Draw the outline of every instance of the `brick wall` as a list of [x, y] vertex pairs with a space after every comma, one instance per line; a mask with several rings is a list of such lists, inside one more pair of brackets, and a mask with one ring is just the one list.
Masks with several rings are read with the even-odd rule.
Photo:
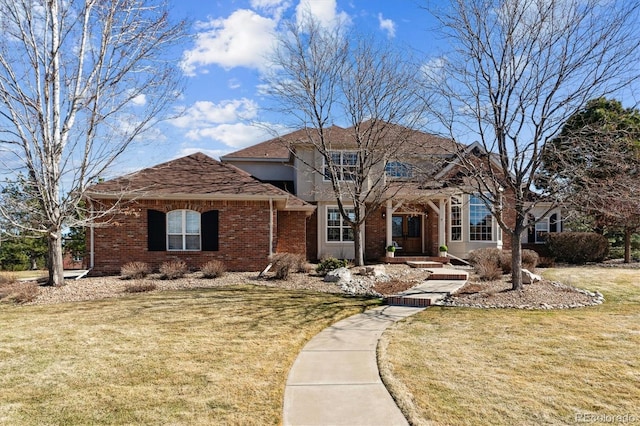
[[277, 237], [276, 252], [280, 253], [283, 252], [293, 253], [306, 255], [307, 250], [306, 235], [307, 232], [306, 227], [307, 221], [305, 212], [293, 212], [277, 211]]
[[[142, 261], [147, 263], [155, 270], [165, 261], [177, 259], [185, 261], [191, 269], [197, 269], [206, 261], [214, 259], [223, 261], [229, 271], [260, 271], [268, 264], [269, 244], [269, 203], [265, 201], [185, 201], [141, 200], [127, 206], [126, 211], [110, 218], [109, 224], [96, 227], [94, 233], [94, 265], [93, 274], [117, 274], [124, 263], [131, 261]], [[149, 251], [147, 247], [147, 212], [148, 208], [165, 212], [178, 209], [188, 209], [200, 212], [219, 210], [219, 250], [210, 252], [198, 251]], [[304, 213], [286, 214], [273, 225], [284, 232], [279, 239], [280, 243], [285, 243], [294, 237], [300, 239], [299, 235], [305, 223]], [[305, 247], [303, 239], [296, 247], [296, 251]]]
[[311, 216], [307, 217], [306, 222], [306, 246], [307, 258], [312, 261], [320, 260], [318, 258], [318, 210], [316, 209]]
[[365, 223], [365, 260], [377, 260], [385, 256], [386, 234], [386, 219], [382, 217], [383, 212], [386, 212], [386, 208], [382, 207], [373, 212], [367, 219]]

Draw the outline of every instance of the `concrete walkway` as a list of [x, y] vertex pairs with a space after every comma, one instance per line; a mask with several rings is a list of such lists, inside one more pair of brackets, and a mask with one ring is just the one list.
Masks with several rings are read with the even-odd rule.
[[407, 425], [407, 422], [382, 382], [378, 371], [376, 355], [377, 343], [384, 330], [393, 323], [423, 310], [424, 308], [397, 306], [382, 306], [350, 317], [338, 322], [322, 331], [306, 344], [290, 370], [285, 390], [283, 417], [283, 425]]

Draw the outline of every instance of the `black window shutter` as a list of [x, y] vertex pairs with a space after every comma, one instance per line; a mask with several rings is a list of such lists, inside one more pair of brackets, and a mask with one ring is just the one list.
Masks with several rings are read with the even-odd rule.
[[148, 251], [166, 251], [166, 221], [164, 212], [149, 209], [147, 210], [148, 222]]
[[558, 228], [557, 213], [556, 215], [555, 213], [551, 215], [549, 222], [550, 223], [549, 228], [549, 232], [553, 233], [558, 232]]
[[219, 249], [218, 225], [219, 217], [219, 210], [211, 210], [201, 214], [201, 227], [202, 249], [204, 251], [218, 251]]

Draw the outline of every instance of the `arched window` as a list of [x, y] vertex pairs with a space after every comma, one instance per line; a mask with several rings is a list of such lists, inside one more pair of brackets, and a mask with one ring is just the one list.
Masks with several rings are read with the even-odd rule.
[[176, 210], [167, 213], [167, 249], [170, 251], [188, 251], [186, 250], [196, 251], [201, 249], [201, 228], [200, 213], [189, 210]]

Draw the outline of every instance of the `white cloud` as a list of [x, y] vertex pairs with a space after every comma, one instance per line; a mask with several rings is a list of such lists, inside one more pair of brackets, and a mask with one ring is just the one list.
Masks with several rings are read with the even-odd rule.
[[239, 79], [235, 78], [230, 78], [232, 79], [228, 80], [228, 87], [231, 89], [237, 89], [241, 87], [242, 85], [241, 81]]
[[281, 134], [292, 131], [283, 126], [266, 123], [257, 124], [233, 123], [231, 124], [223, 124], [197, 129], [193, 129], [186, 133], [186, 137], [193, 141], [209, 140], [215, 142], [220, 142], [227, 146], [236, 150], [274, 138], [274, 131]]
[[288, 0], [251, 0], [250, 4], [253, 9], [260, 10], [268, 14], [274, 18], [279, 21], [285, 11], [291, 6], [291, 2]]
[[175, 126], [181, 128], [189, 128], [196, 129], [200, 127], [206, 127], [212, 124], [232, 123], [241, 120], [247, 120], [255, 118], [257, 114], [258, 107], [257, 103], [250, 99], [242, 98], [243, 99], [225, 100], [217, 104], [209, 101], [199, 101], [184, 110], [182, 115], [170, 122]]
[[146, 99], [146, 95], [142, 94], [140, 94], [131, 99], [131, 101], [132, 103], [137, 106], [142, 106], [146, 105], [147, 101]]
[[320, 1], [316, 0], [301, 0], [296, 9], [296, 19], [298, 23], [302, 22], [309, 16], [310, 16], [318, 20], [321, 25], [328, 27], [332, 27], [338, 24], [348, 24], [350, 21], [349, 15], [345, 12], [337, 12], [337, 4], [336, 0], [324, 0]]
[[389, 19], [384, 19], [382, 13], [378, 14], [379, 25], [380, 29], [387, 32], [387, 37], [391, 38], [395, 37], [395, 24], [393, 20]]
[[243, 66], [250, 68], [263, 69], [266, 64], [265, 58], [275, 46], [275, 36], [276, 20], [264, 17], [251, 10], [239, 9], [225, 19], [221, 18], [199, 23], [196, 27], [201, 31], [196, 35], [194, 48], [184, 52], [183, 59], [181, 65], [184, 72], [190, 76], [195, 75], [197, 70], [206, 73], [202, 68], [211, 65], [218, 65], [226, 69]]

